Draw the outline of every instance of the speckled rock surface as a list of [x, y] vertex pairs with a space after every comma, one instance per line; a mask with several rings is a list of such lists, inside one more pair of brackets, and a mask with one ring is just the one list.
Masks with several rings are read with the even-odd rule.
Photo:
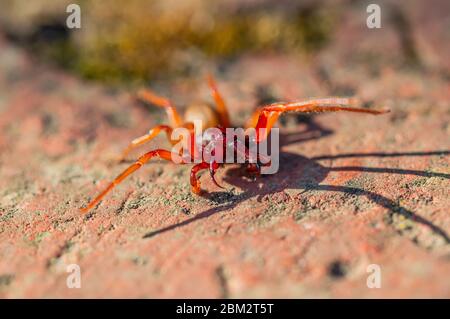
[[[130, 140], [166, 119], [163, 113], [136, 103], [129, 91], [108, 89], [98, 84], [88, 83], [35, 61], [29, 54], [0, 37], [0, 297], [290, 297], [450, 297], [450, 215], [449, 183], [450, 173], [450, 84], [448, 7], [437, 11], [424, 2], [409, 12], [407, 7], [401, 12], [411, 21], [413, 42], [408, 42], [394, 24], [387, 22], [380, 31], [365, 28], [365, 15], [354, 13], [363, 7], [353, 7], [329, 47], [310, 61], [291, 56], [270, 55], [241, 57], [217, 73], [220, 88], [229, 104], [234, 123], [241, 124], [258, 102], [265, 99], [289, 100], [312, 96], [356, 94], [369, 104], [391, 107], [391, 114], [377, 117], [353, 114], [325, 114], [299, 121], [293, 116], [286, 116], [280, 125], [283, 142], [280, 173], [251, 181], [243, 168], [231, 165], [218, 171], [217, 178], [229, 191], [220, 190], [204, 175], [200, 181], [211, 192], [203, 197], [192, 195], [189, 188], [189, 167], [154, 161], [127, 180], [87, 216], [77, 211], [127, 165], [113, 163], [113, 159]], [[181, 106], [196, 98], [209, 98], [207, 87], [200, 72], [199, 77], [191, 80], [176, 80], [158, 88]], [[66, 266], [74, 263], [80, 265], [82, 288], [68, 289]], [[378, 264], [381, 270], [381, 288], [369, 289], [367, 283], [369, 264]], [[162, 137], [132, 155], [136, 157], [142, 150], [168, 145]]]

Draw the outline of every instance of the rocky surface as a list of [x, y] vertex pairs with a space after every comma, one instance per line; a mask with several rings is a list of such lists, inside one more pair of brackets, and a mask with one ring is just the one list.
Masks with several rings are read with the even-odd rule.
[[[82, 215], [78, 210], [128, 164], [114, 164], [114, 158], [131, 139], [142, 134], [154, 125], [167, 121], [162, 111], [136, 103], [130, 90], [114, 89], [82, 80], [34, 60], [32, 55], [0, 37], [0, 297], [407, 297], [450, 297], [449, 183], [450, 173], [450, 60], [448, 3], [440, 1], [437, 9], [422, 1], [399, 11], [408, 23], [406, 28], [386, 19], [382, 29], [370, 30], [365, 27], [365, 7], [353, 6], [330, 45], [314, 58], [306, 59], [293, 55], [248, 55], [223, 66], [216, 72], [220, 87], [232, 112], [233, 123], [241, 124], [259, 102], [270, 100], [289, 100], [311, 96], [358, 95], [370, 106], [387, 106], [393, 111], [388, 115], [376, 116], [342, 113], [303, 118], [288, 115], [280, 123], [283, 143], [279, 173], [251, 181], [244, 169], [233, 165], [220, 169], [216, 177], [228, 190], [217, 189], [205, 174], [200, 181], [211, 192], [202, 197], [191, 195], [189, 187], [189, 167], [153, 161], [122, 184], [88, 215]], [[209, 99], [208, 89], [201, 72], [197, 78], [152, 85], [180, 105], [199, 98]], [[79, 264], [81, 271], [81, 289], [69, 289], [66, 284], [68, 264]], [[367, 288], [368, 268], [372, 264], [380, 265], [381, 288]], [[162, 137], [129, 156], [135, 157], [146, 149], [169, 146]]]

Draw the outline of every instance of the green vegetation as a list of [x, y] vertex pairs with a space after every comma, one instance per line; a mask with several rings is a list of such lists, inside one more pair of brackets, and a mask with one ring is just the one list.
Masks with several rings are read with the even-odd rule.
[[[80, 2], [82, 15], [82, 28], [72, 30], [64, 36], [64, 30], [51, 38], [48, 37], [48, 27], [55, 23], [63, 25], [66, 13], [55, 17], [55, 9], [43, 4], [41, 10], [41, 19], [36, 19], [33, 35], [24, 41], [34, 52], [38, 52], [42, 57], [72, 70], [83, 77], [111, 82], [145, 81], [158, 76], [178, 75], [191, 72], [194, 66], [206, 59], [229, 59], [248, 52], [276, 52], [309, 54], [321, 49], [327, 44], [336, 21], [336, 10], [332, 7], [323, 7], [313, 4], [305, 5], [277, 6], [275, 2], [248, 8], [235, 7], [223, 1], [214, 2], [205, 0], [173, 1], [149, 1], [131, 0], [125, 5], [117, 0], [108, 1], [106, 6], [104, 2], [85, 0]], [[39, 33], [43, 25], [47, 26], [45, 36]], [[29, 5], [23, 1], [23, 6]], [[55, 35], [55, 30], [49, 33]]]

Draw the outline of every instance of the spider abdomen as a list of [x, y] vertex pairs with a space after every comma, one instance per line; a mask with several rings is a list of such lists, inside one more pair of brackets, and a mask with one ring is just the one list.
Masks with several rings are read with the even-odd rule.
[[184, 117], [185, 122], [192, 122], [195, 126], [200, 125], [199, 129], [204, 130], [213, 127], [217, 127], [220, 123], [219, 115], [216, 110], [206, 103], [200, 103], [196, 103], [192, 104], [187, 108], [185, 112]]

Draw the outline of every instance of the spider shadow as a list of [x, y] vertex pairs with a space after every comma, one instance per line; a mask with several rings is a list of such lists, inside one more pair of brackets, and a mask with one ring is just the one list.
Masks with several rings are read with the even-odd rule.
[[[438, 177], [450, 179], [450, 174], [439, 173], [393, 168], [380, 168], [348, 166], [344, 167], [325, 167], [317, 161], [328, 159], [359, 157], [383, 157], [416, 156], [449, 155], [449, 150], [431, 152], [379, 153], [351, 153], [332, 156], [322, 156], [310, 158], [293, 153], [281, 152], [280, 157], [280, 168], [277, 174], [261, 176], [255, 181], [246, 177], [248, 173], [243, 166], [228, 168], [224, 177], [224, 181], [245, 191], [237, 195], [229, 191], [209, 192], [201, 195], [217, 205], [181, 222], [145, 234], [142, 238], [150, 238], [187, 225], [215, 214], [232, 209], [241, 203], [254, 197], [260, 202], [265, 196], [288, 189], [301, 190], [301, 194], [313, 190], [339, 192], [352, 195], [363, 196], [375, 203], [427, 227], [434, 233], [443, 238], [448, 245], [450, 238], [445, 231], [428, 220], [401, 206], [392, 200], [374, 192], [355, 187], [347, 186], [325, 185], [321, 183], [331, 171], [356, 171], [372, 173], [383, 173], [420, 176], [427, 177]], [[304, 130], [291, 133], [280, 133], [280, 147], [321, 138], [333, 134], [332, 130], [323, 127], [315, 121], [315, 115], [306, 115], [298, 114], [294, 118], [297, 124], [302, 123], [306, 126]]]
[[326, 167], [319, 163], [318, 160], [346, 157], [358, 157], [371, 156], [380, 157], [446, 155], [450, 154], [450, 151], [437, 151], [432, 152], [388, 153], [354, 153], [332, 156], [325, 156], [310, 158], [292, 153], [284, 152], [280, 153], [280, 163], [284, 163], [276, 174], [259, 176], [256, 181], [247, 178], [248, 174], [243, 166], [228, 168], [223, 180], [229, 184], [244, 190], [241, 194], [235, 195], [228, 191], [204, 193], [202, 196], [219, 205], [206, 210], [186, 220], [146, 234], [143, 238], [149, 238], [187, 225], [210, 216], [214, 214], [232, 209], [241, 203], [254, 197], [260, 202], [264, 196], [288, 189], [302, 190], [301, 194], [313, 190], [339, 192], [352, 195], [363, 196], [375, 203], [399, 214], [407, 219], [412, 220], [427, 227], [435, 234], [443, 238], [448, 245], [450, 239], [446, 231], [435, 225], [430, 221], [399, 205], [399, 203], [379, 194], [360, 188], [348, 186], [325, 185], [321, 183], [331, 171], [355, 171], [375, 173], [383, 173], [420, 176], [427, 177], [438, 177], [450, 179], [450, 174], [438, 173], [414, 170], [394, 168], [378, 168], [350, 166], [346, 167]]
[[296, 124], [302, 123], [305, 125], [305, 129], [301, 131], [296, 130], [296, 132], [284, 133], [280, 132], [280, 147], [286, 146], [291, 144], [295, 144], [308, 141], [322, 138], [332, 134], [333, 132], [332, 130], [325, 128], [315, 121], [315, 118], [312, 116], [303, 116], [300, 118], [296, 117]]

